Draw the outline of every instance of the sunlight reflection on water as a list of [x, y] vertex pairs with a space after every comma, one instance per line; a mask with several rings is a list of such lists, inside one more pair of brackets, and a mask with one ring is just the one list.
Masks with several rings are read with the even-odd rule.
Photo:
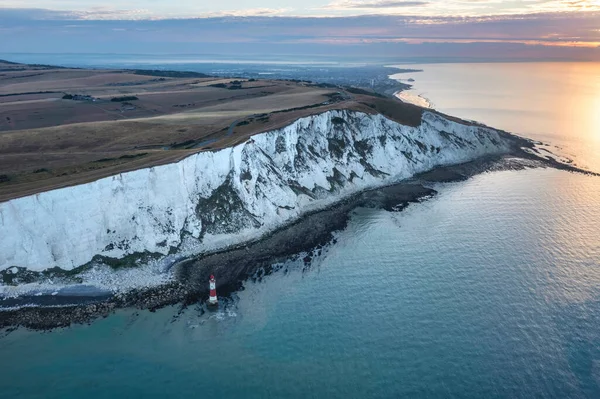
[[451, 115], [481, 122], [488, 125], [558, 146], [555, 150], [574, 160], [578, 166], [600, 172], [600, 63], [537, 63], [450, 64], [435, 64], [409, 65], [415, 69], [423, 69], [423, 72], [392, 75], [397, 79], [415, 79], [414, 88], [404, 95], [406, 99], [414, 98], [423, 93], [441, 111]]

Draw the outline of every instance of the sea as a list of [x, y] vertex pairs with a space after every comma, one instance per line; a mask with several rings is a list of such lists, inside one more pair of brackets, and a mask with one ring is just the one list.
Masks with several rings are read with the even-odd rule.
[[[485, 172], [462, 182], [433, 184], [439, 194], [398, 212], [367, 208], [354, 208], [347, 228], [335, 233], [335, 240], [308, 264], [297, 256], [274, 264], [274, 273], [245, 281], [241, 290], [222, 300], [218, 311], [208, 311], [199, 304], [182, 310], [177, 305], [155, 311], [123, 310], [93, 323], [44, 332], [19, 329], [0, 336], [0, 398], [100, 398], [129, 397], [302, 398], [600, 398], [600, 177], [547, 168]], [[593, 99], [582, 82], [582, 92], [570, 92], [553, 74], [536, 73], [512, 87], [510, 95], [481, 89], [507, 71], [507, 64], [485, 65], [486, 73], [470, 73], [482, 66], [475, 64], [420, 65], [423, 71], [413, 75], [415, 89], [443, 112], [493, 125], [573, 152], [573, 162], [591, 169], [597, 165], [591, 147], [600, 134], [598, 126], [589, 124], [596, 115], [559, 113], [574, 103], [591, 111], [600, 98], [600, 90]], [[514, 106], [515, 101], [537, 107], [537, 89], [562, 84], [550, 116], [556, 122], [562, 114], [566, 120], [548, 124], [548, 112], [530, 112]], [[542, 71], [545, 65], [519, 64], [529, 71]], [[448, 76], [448, 80], [438, 79], [437, 87], [426, 85], [437, 76]], [[550, 68], [572, 68], [565, 64]], [[471, 98], [461, 93], [468, 88]], [[488, 100], [497, 95], [505, 100]]]
[[553, 144], [556, 153], [572, 160], [579, 167], [600, 172], [600, 63], [590, 62], [532, 62], [528, 63], [420, 64], [398, 65], [397, 68], [409, 68], [423, 71], [414, 73], [392, 74], [392, 78], [413, 85], [412, 89], [398, 94], [401, 99], [423, 106], [429, 106], [453, 116], [477, 121], [527, 137]]

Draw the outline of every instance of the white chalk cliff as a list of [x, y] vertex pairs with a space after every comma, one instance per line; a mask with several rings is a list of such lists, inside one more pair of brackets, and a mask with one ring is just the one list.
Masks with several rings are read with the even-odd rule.
[[491, 129], [457, 123], [430, 112], [425, 112], [420, 127], [405, 126], [381, 116], [349, 111], [330, 111], [300, 119], [284, 128], [256, 135], [242, 144], [217, 151], [198, 153], [176, 163], [124, 173], [89, 183], [41, 193], [0, 203], [0, 271], [13, 265], [40, 271], [52, 267], [71, 269], [87, 263], [96, 255], [118, 258], [131, 254], [147, 252], [165, 254], [185, 242], [199, 252], [216, 249], [255, 238], [297, 218], [305, 212], [326, 206], [359, 191], [396, 182], [437, 166], [465, 162], [487, 154], [505, 153], [510, 150], [511, 140]]

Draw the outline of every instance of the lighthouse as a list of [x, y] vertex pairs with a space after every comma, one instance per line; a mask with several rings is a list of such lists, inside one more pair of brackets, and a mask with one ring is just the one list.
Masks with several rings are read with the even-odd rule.
[[210, 276], [209, 284], [210, 292], [208, 301], [208, 305], [211, 306], [216, 306], [218, 305], [218, 301], [216, 291], [216, 281], [214, 275]]

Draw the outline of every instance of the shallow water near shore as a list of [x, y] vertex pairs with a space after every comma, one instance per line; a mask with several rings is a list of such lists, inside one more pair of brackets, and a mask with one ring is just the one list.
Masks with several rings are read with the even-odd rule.
[[123, 310], [87, 326], [77, 326], [45, 333], [17, 330], [0, 338], [0, 397], [56, 398], [153, 397], [317, 397], [531, 397], [595, 398], [600, 396], [600, 216], [600, 178], [549, 169], [484, 173], [461, 183], [437, 184], [438, 196], [399, 212], [360, 208], [356, 209], [346, 230], [336, 233], [337, 242], [307, 267], [302, 260], [283, 262], [274, 274], [246, 283], [243, 290], [224, 300], [218, 312], [203, 312], [198, 305], [178, 314], [178, 307], [169, 307], [156, 312]]

